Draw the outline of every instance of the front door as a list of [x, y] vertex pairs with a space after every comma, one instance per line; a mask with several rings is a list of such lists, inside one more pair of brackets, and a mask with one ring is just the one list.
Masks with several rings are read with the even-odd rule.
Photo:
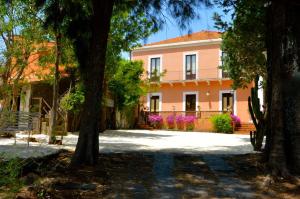
[[159, 110], [159, 96], [151, 96], [150, 103], [150, 112], [158, 112]]
[[233, 115], [234, 113], [234, 97], [233, 93], [222, 93], [222, 111], [228, 111], [232, 113]]
[[196, 111], [196, 95], [194, 94], [187, 94], [186, 96], [186, 100], [185, 109], [187, 112], [192, 111]]

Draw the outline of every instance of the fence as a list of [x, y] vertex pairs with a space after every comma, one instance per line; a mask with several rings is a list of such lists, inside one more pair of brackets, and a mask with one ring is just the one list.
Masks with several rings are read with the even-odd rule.
[[0, 114], [0, 127], [1, 131], [5, 132], [6, 131], [26, 131], [31, 130], [29, 131], [35, 130], [39, 130], [37, 129], [39, 126], [40, 114], [38, 113], [24, 112], [19, 111], [15, 112], [11, 111], [1, 111]]

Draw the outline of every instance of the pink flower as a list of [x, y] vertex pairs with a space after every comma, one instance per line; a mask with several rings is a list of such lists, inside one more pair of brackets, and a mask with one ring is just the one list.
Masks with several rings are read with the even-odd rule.
[[184, 117], [185, 116], [180, 115], [176, 116], [176, 123], [184, 123]]
[[175, 120], [175, 119], [174, 115], [169, 115], [166, 119], [168, 124], [174, 124]]
[[184, 119], [187, 124], [193, 124], [196, 118], [197, 117], [190, 115], [192, 116], [185, 116], [185, 118]]
[[162, 116], [158, 115], [149, 115], [149, 121], [152, 123], [161, 123], [163, 120]]
[[231, 114], [230, 117], [231, 115], [232, 122], [233, 122], [237, 125], [235, 126], [240, 126], [241, 125], [241, 121], [239, 117], [235, 115]]

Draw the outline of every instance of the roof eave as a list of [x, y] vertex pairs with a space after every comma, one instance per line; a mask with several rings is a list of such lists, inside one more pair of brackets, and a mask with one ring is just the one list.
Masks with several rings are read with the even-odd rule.
[[140, 52], [154, 50], [169, 49], [171, 48], [186, 47], [201, 46], [217, 44], [221, 44], [222, 39], [220, 38], [216, 39], [202, 40], [200, 40], [184, 42], [180, 42], [164, 44], [151, 45], [147, 46], [140, 47], [133, 50], [133, 52]]

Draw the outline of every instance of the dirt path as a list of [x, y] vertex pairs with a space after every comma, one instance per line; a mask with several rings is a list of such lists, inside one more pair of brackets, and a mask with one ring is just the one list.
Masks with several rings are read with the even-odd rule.
[[[210, 166], [219, 163], [212, 160], [208, 160], [200, 155], [190, 155], [166, 153], [132, 153], [101, 154], [99, 158], [99, 164], [95, 167], [86, 167], [75, 170], [69, 170], [63, 167], [69, 162], [71, 154], [69, 153], [57, 158], [46, 164], [46, 168], [42, 168], [44, 173], [40, 173], [39, 180], [40, 184], [37, 186], [28, 185], [27, 190], [35, 190], [31, 196], [44, 194], [45, 198], [58, 199], [66, 198], [70, 199], [74, 198], [78, 199], [115, 198], [161, 198], [163, 199], [176, 198], [240, 198], [230, 192], [229, 187], [229, 183], [241, 183], [228, 178], [224, 178], [215, 172]], [[238, 190], [236, 188], [232, 191]]]

